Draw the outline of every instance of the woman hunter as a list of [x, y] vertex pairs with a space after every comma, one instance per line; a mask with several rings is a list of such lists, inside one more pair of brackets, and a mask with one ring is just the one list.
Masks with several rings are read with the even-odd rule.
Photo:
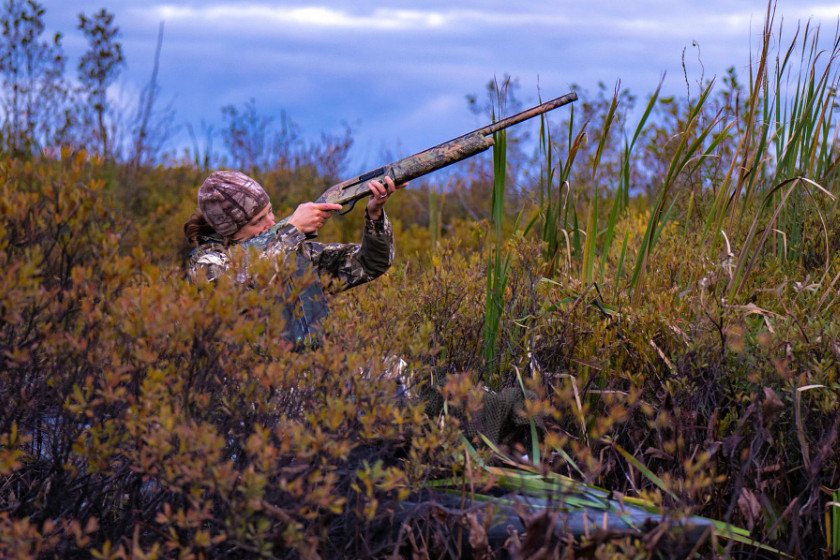
[[318, 279], [301, 293], [294, 309], [284, 310], [286, 321], [285, 337], [298, 348], [317, 345], [319, 336], [318, 323], [328, 312], [323, 287], [338, 291], [368, 282], [383, 274], [392, 264], [394, 252], [393, 228], [384, 211], [387, 200], [398, 187], [387, 177], [386, 184], [370, 181], [371, 196], [367, 203], [361, 242], [357, 244], [323, 243], [308, 240], [307, 236], [316, 233], [333, 213], [341, 209], [338, 204], [307, 202], [299, 205], [285, 224], [274, 229], [275, 219], [268, 195], [256, 180], [238, 171], [216, 171], [205, 180], [198, 191], [198, 209], [184, 225], [185, 238], [193, 248], [189, 260], [189, 275], [194, 278], [203, 273], [211, 281], [228, 272], [231, 262], [230, 250], [235, 246], [259, 236], [261, 254], [268, 256], [282, 255], [287, 259], [295, 258], [295, 267], [300, 274], [311, 267]]

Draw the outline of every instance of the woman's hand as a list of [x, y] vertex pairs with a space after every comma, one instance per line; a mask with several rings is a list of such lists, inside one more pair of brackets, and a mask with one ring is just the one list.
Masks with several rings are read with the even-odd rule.
[[306, 202], [299, 205], [287, 222], [292, 225], [302, 232], [306, 234], [315, 232], [322, 227], [326, 220], [331, 216], [333, 212], [341, 210], [342, 206], [338, 204]]
[[377, 220], [381, 218], [382, 214], [382, 210], [389, 196], [398, 189], [404, 188], [409, 183], [404, 183], [398, 186], [394, 182], [392, 178], [385, 176], [385, 186], [379, 181], [374, 180], [369, 182], [369, 187], [372, 195], [367, 204], [367, 213], [369, 218], [373, 220]]

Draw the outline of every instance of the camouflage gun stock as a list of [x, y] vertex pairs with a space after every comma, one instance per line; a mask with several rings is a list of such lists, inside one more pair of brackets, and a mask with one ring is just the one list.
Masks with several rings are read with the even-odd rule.
[[[577, 93], [571, 92], [471, 132], [385, 166], [373, 170], [329, 187], [315, 202], [340, 204], [347, 207], [341, 214], [349, 212], [357, 201], [371, 195], [368, 183], [374, 180], [383, 182], [386, 176], [391, 177], [396, 184], [404, 183], [478, 154], [490, 148], [494, 143], [494, 133], [577, 100]], [[243, 245], [260, 247], [261, 241], [271, 237], [275, 231], [287, 223], [290, 216], [281, 220], [264, 233], [243, 243]]]

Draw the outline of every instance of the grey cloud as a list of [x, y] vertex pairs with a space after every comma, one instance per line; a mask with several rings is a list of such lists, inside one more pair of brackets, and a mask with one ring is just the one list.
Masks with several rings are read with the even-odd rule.
[[[464, 94], [480, 91], [489, 78], [507, 73], [520, 77], [523, 98], [528, 102], [536, 99], [538, 78], [544, 97], [563, 94], [572, 82], [593, 89], [599, 80], [611, 87], [619, 79], [636, 94], [645, 95], [654, 89], [662, 73], [668, 71], [666, 91], [682, 93], [685, 87], [680, 64], [684, 48], [691, 80], [721, 74], [732, 64], [744, 74], [749, 58], [750, 41], [756, 41], [766, 8], [766, 0], [694, 0], [608, 0], [586, 3], [567, 0], [471, 0], [454, 3], [449, 0], [325, 1], [311, 3], [111, 0], [103, 4], [117, 15], [129, 64], [124, 76], [139, 89], [149, 77], [158, 22], [167, 16], [160, 78], [164, 98], [175, 96], [179, 120], [196, 124], [202, 120], [219, 123], [221, 105], [256, 99], [258, 109], [274, 116], [285, 110], [313, 137], [323, 130], [335, 130], [343, 120], [354, 124], [361, 150], [385, 144], [413, 151], [475, 126], [475, 117], [467, 111]], [[45, 1], [49, 29], [65, 31], [68, 54], [77, 58], [85, 44], [75, 31], [76, 13], [98, 10], [102, 0]], [[819, 1], [803, 6], [791, 0], [780, 0], [779, 11], [789, 30], [796, 19], [817, 13], [832, 30], [840, 5]], [[313, 14], [324, 19], [309, 26]]]

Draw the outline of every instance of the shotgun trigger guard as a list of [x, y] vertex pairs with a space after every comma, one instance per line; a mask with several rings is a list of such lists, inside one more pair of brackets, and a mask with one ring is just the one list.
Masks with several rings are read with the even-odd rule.
[[358, 199], [354, 199], [346, 204], [346, 209], [342, 208], [342, 210], [335, 213], [338, 215], [344, 215], [352, 211]]

